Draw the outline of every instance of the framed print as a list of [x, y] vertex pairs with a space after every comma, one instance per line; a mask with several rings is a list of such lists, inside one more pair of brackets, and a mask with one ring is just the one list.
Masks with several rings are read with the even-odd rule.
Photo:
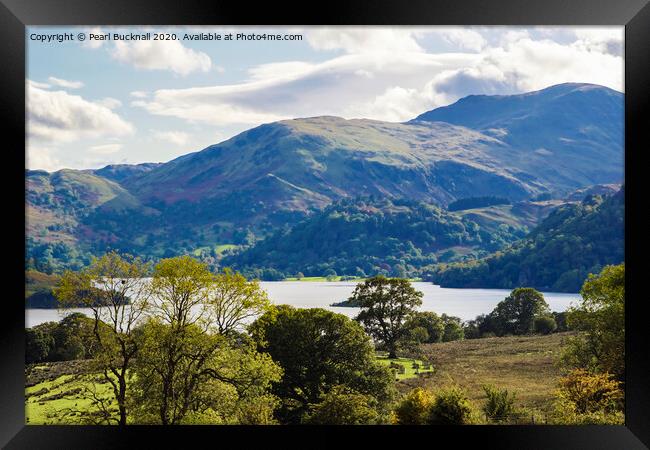
[[8, 244], [5, 311], [0, 343], [3, 355], [0, 411], [2, 448], [128, 448], [144, 437], [152, 445], [187, 446], [190, 442], [258, 438], [284, 443], [321, 441], [328, 446], [350, 438], [373, 444], [436, 445], [440, 440], [501, 448], [648, 448], [647, 329], [644, 325], [640, 233], [642, 159], [648, 143], [650, 8], [646, 0], [545, 2], [506, 0], [487, 5], [479, 1], [337, 2], [303, 8], [199, 1], [1, 1], [3, 118], [13, 145], [6, 145]]

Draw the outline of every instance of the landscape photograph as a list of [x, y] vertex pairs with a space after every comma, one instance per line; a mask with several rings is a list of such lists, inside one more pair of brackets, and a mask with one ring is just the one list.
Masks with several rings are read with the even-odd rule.
[[25, 290], [25, 419], [27, 425], [486, 425], [625, 425], [625, 258], [624, 27], [383, 26], [253, 26], [26, 27]]

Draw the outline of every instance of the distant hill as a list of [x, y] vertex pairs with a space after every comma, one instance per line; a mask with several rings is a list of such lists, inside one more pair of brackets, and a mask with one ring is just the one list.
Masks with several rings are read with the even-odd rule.
[[586, 196], [590, 195], [594, 195], [609, 196], [614, 194], [620, 190], [622, 185], [618, 184], [603, 184], [601, 185], [596, 185], [584, 187], [577, 190], [569, 194], [565, 199], [567, 201], [579, 201], [583, 200]]
[[90, 171], [94, 174], [117, 182], [122, 182], [135, 175], [140, 175], [149, 171], [163, 164], [161, 163], [143, 163], [139, 164], [116, 164], [108, 165], [100, 169]]
[[334, 272], [339, 275], [358, 276], [381, 274], [396, 276], [418, 276], [420, 267], [438, 262], [479, 255], [500, 248], [524, 235], [523, 228], [514, 226], [493, 227], [492, 231], [485, 231], [474, 222], [434, 206], [415, 201], [379, 199], [355, 199], [336, 202], [291, 228], [280, 231], [239, 254], [225, 258], [223, 265], [230, 265], [251, 275], [264, 277], [264, 269], [272, 269], [287, 277], [301, 272], [306, 276], [321, 276]]
[[509, 289], [519, 286], [527, 286], [550, 291], [569, 292], [578, 292], [588, 273], [598, 273], [604, 265], [624, 262], [624, 187], [616, 193], [606, 198], [594, 194], [589, 195], [580, 203], [567, 204], [554, 210], [524, 239], [503, 250], [485, 258], [470, 262], [436, 266], [426, 278], [444, 287], [472, 287]]
[[97, 175], [82, 171], [65, 169], [52, 173], [41, 171], [26, 171], [26, 263], [28, 267], [45, 272], [57, 271], [66, 268], [82, 267], [90, 262], [91, 254], [88, 250], [88, 242], [110, 239], [110, 236], [89, 228], [85, 223], [89, 215], [99, 213], [107, 215], [121, 214], [125, 211], [138, 211], [141, 215], [146, 209], [134, 196], [117, 183]]
[[[26, 201], [28, 226], [27, 265], [47, 271], [83, 264], [90, 256], [112, 248], [154, 258], [201, 251], [212, 255], [212, 261], [218, 265], [224, 246], [246, 246], [300, 222], [336, 201], [371, 196], [393, 200], [403, 199], [444, 207], [458, 200], [479, 197], [500, 197], [513, 205], [469, 212], [518, 221], [517, 204], [530, 208], [530, 198], [559, 200], [578, 189], [597, 184], [621, 183], [623, 179], [623, 95], [604, 87], [582, 84], [566, 84], [527, 94], [508, 96], [469, 96], [445, 108], [438, 108], [404, 124], [362, 119], [347, 120], [329, 116], [280, 121], [256, 127], [227, 140], [162, 164], [114, 165], [90, 171], [27, 172]], [[550, 209], [541, 207], [530, 214], [531, 223]]]
[[[583, 83], [566, 83], [549, 87], [538, 91], [515, 95], [471, 95], [463, 98], [451, 105], [435, 109], [418, 116], [412, 123], [441, 121], [474, 129], [500, 140], [519, 151], [512, 155], [517, 161], [513, 162], [527, 172], [531, 162], [537, 168], [529, 172], [542, 179], [556, 171], [557, 189], [577, 182], [583, 185], [622, 181], [624, 129], [624, 94], [605, 87]], [[602, 164], [603, 159], [608, 161], [607, 165]]]

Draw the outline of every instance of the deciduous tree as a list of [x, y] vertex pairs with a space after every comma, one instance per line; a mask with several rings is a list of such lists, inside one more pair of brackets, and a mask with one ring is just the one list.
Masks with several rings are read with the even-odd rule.
[[249, 329], [253, 339], [257, 342], [259, 351], [267, 353], [283, 368], [284, 375], [281, 381], [274, 384], [273, 392], [283, 401], [276, 413], [282, 423], [301, 423], [312, 413], [314, 409], [335, 386], [340, 386], [363, 395], [374, 397], [379, 413], [386, 407], [393, 394], [393, 381], [390, 371], [376, 362], [372, 343], [359, 324], [342, 315], [318, 308], [310, 309], [296, 309], [284, 304], [273, 308], [254, 322]]
[[104, 378], [111, 385], [119, 411], [118, 424], [124, 426], [127, 422], [127, 394], [129, 370], [137, 352], [137, 347], [133, 334], [134, 328], [148, 306], [149, 292], [143, 279], [148, 273], [148, 266], [139, 259], [128, 255], [121, 255], [116, 252], [110, 252], [99, 258], [95, 258], [90, 266], [78, 272], [66, 271], [60, 279], [54, 293], [62, 306], [82, 304], [92, 310], [94, 318], [94, 336], [100, 349], [95, 359]]
[[413, 314], [416, 308], [422, 304], [422, 292], [417, 291], [408, 280], [397, 278], [386, 278], [382, 276], [377, 276], [367, 280], [363, 283], [358, 284], [349, 300], [362, 308], [356, 319], [363, 325], [368, 334], [385, 346], [389, 353], [389, 358], [396, 358], [397, 344], [407, 331], [405, 323]]

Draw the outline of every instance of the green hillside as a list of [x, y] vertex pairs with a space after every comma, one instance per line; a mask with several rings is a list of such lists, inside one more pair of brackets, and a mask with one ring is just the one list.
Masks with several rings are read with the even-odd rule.
[[256, 275], [255, 269], [273, 269], [289, 277], [301, 271], [306, 276], [319, 276], [334, 272], [339, 275], [362, 276], [384, 273], [395, 276], [417, 276], [421, 267], [441, 261], [476, 257], [503, 247], [524, 235], [526, 228], [516, 225], [493, 225], [491, 231], [486, 231], [471, 220], [429, 204], [405, 200], [370, 199], [343, 200], [335, 203], [290, 229], [282, 230], [240, 254], [225, 259], [223, 263]]
[[555, 210], [545, 219], [524, 239], [504, 250], [475, 261], [436, 266], [427, 275], [428, 279], [444, 287], [472, 287], [509, 289], [518, 286], [528, 286], [543, 290], [565, 292], [578, 292], [588, 273], [598, 273], [604, 265], [624, 262], [624, 210], [625, 204], [624, 187], [619, 192], [604, 199], [598, 195], [587, 196], [581, 203], [569, 203]]

